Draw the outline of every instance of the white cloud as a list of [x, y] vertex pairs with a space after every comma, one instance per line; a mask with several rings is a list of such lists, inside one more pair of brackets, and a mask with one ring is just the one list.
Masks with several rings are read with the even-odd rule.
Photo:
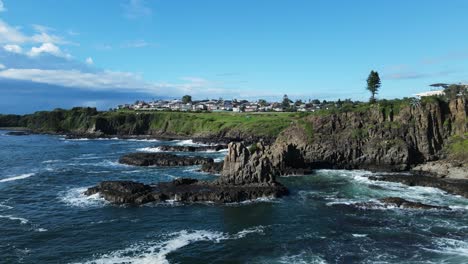
[[45, 53], [46, 54], [50, 54], [59, 57], [67, 58], [71, 58], [71, 55], [69, 54], [64, 53], [60, 48], [52, 43], [43, 43], [41, 46], [37, 47], [32, 47], [30, 51], [28, 52], [28, 56], [35, 57]]
[[232, 93], [224, 89], [214, 87], [209, 81], [199, 78], [194, 78], [192, 81], [188, 80], [182, 83], [170, 83], [166, 82], [154, 83], [148, 82], [143, 79], [141, 75], [128, 72], [105, 71], [97, 72], [84, 72], [77, 70], [54, 70], [32, 69], [10, 69], [0, 71], [0, 78], [3, 78], [41, 83], [56, 85], [67, 87], [99, 91], [123, 91], [142, 92], [163, 95], [181, 95], [189, 93], [197, 94], [199, 96], [207, 96], [224, 95]]
[[18, 29], [9, 25], [2, 20], [0, 20], [0, 43], [23, 43], [27, 41], [28, 39], [25, 35], [21, 33]]
[[2, 70], [6, 68], [6, 66], [5, 65], [0, 63], [0, 70]]
[[13, 44], [8, 44], [3, 46], [3, 49], [8, 52], [20, 54], [22, 53], [22, 49], [21, 46]]
[[0, 12], [2, 12], [6, 11], [6, 9], [2, 0], [0, 0]]
[[123, 5], [124, 11], [124, 15], [125, 17], [130, 19], [134, 19], [142, 17], [148, 17], [152, 15], [152, 9], [147, 6], [146, 1], [147, 0], [128, 0], [126, 4]]
[[91, 65], [95, 64], [94, 63], [93, 59], [91, 57], [87, 57], [89, 58], [86, 58], [85, 62], [87, 63], [85, 64]]

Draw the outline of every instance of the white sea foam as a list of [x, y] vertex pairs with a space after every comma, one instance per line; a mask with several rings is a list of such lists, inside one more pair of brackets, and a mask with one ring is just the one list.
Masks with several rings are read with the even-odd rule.
[[429, 249], [425, 248], [425, 250], [447, 255], [455, 255], [459, 256], [468, 257], [468, 241], [459, 240], [455, 239], [447, 238], [437, 238], [439, 239], [435, 239], [433, 243], [436, 247], [436, 249]]
[[[468, 209], [468, 201], [464, 198], [460, 196], [450, 194], [442, 190], [436, 188], [419, 186], [410, 186], [399, 183], [383, 181], [378, 181], [370, 180], [369, 177], [373, 174], [370, 172], [357, 170], [353, 171], [335, 170], [319, 170], [318, 173], [328, 175], [332, 177], [342, 177], [349, 180], [356, 185], [355, 187], [349, 186], [354, 189], [351, 197], [347, 198], [328, 197], [331, 201], [326, 205], [341, 204], [351, 204], [359, 202], [365, 202], [374, 201], [378, 198], [397, 196], [407, 200], [420, 202], [428, 204], [443, 206], [452, 206], [458, 210]], [[385, 206], [384, 209], [392, 209], [388, 206]]]
[[13, 207], [11, 206], [6, 205], [3, 203], [8, 202], [9, 198], [8, 200], [6, 200], [0, 203], [0, 208], [8, 210], [13, 209]]
[[30, 177], [36, 174], [34, 173], [26, 173], [28, 174], [23, 174], [16, 176], [6, 178], [2, 179], [0, 179], [0, 183], [14, 181], [22, 179], [25, 179]]
[[215, 162], [219, 162], [224, 161], [224, 157], [219, 157], [212, 160]]
[[26, 224], [30, 221], [24, 218], [14, 216], [10, 215], [0, 215], [0, 218], [8, 219], [14, 221], [20, 221], [21, 224]]
[[[287, 255], [282, 257], [277, 261], [273, 261], [273, 264], [274, 263], [295, 264], [326, 264], [327, 262], [320, 257], [315, 255], [309, 255], [305, 253], [307, 252], [302, 252], [302, 253], [295, 255]], [[272, 263], [271, 261], [266, 262], [268, 263]]]
[[148, 264], [152, 263], [163, 264], [169, 263], [167, 255], [190, 244], [203, 241], [209, 241], [215, 243], [219, 243], [224, 240], [239, 239], [243, 238], [248, 235], [254, 233], [263, 233], [264, 227], [259, 226], [250, 229], [246, 229], [232, 235], [220, 232], [203, 230], [188, 231], [184, 230], [170, 234], [163, 241], [137, 244], [124, 249], [105, 254], [96, 259], [82, 263], [104, 264], [113, 263], [138, 264]]
[[352, 234], [353, 237], [358, 237], [359, 238], [366, 237], [369, 235], [365, 234]]
[[193, 142], [193, 140], [189, 139], [191, 140], [177, 140], [173, 141], [176, 142], [175, 145], [182, 146], [209, 146], [208, 144], [198, 143]]
[[142, 148], [139, 148], [136, 150], [144, 152], [149, 152], [153, 153], [162, 152], [160, 148], [158, 147], [146, 147]]
[[62, 160], [47, 160], [45, 161], [41, 162], [45, 164], [60, 162]]
[[59, 195], [59, 199], [63, 202], [70, 206], [77, 207], [87, 208], [88, 207], [97, 207], [102, 206], [108, 203], [106, 200], [100, 197], [99, 192], [93, 195], [87, 196], [83, 193], [88, 189], [85, 187], [81, 187], [79, 188], [74, 188], [69, 190], [65, 192], [61, 192]]
[[47, 232], [48, 230], [44, 228], [38, 228], [36, 229], [35, 230], [35, 231], [40, 232]]

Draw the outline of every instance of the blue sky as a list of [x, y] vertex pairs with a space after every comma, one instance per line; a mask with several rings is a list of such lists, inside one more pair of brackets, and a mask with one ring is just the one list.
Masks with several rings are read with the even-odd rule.
[[404, 97], [429, 89], [428, 85], [437, 82], [455, 83], [468, 81], [468, 15], [468, 1], [460, 0], [389, 1], [277, 0], [200, 0], [194, 1], [172, 0], [80, 0], [2, 0], [0, 6], [0, 113], [21, 113], [81, 105], [96, 106], [101, 109], [136, 100], [164, 97], [179, 97], [184, 94], [192, 94], [194, 98], [257, 98], [278, 99], [287, 94], [294, 99], [344, 99], [367, 100], [369, 96], [365, 89], [365, 79], [371, 70], [379, 71], [383, 84], [378, 98]]

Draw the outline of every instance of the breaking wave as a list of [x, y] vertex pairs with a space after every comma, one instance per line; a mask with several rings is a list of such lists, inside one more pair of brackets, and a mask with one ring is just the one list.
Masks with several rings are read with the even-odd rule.
[[96, 259], [84, 262], [82, 263], [91, 264], [98, 264], [119, 263], [132, 264], [157, 263], [164, 264], [169, 263], [167, 255], [190, 244], [203, 241], [215, 243], [219, 243], [224, 240], [232, 240], [244, 238], [246, 236], [255, 233], [263, 234], [264, 230], [264, 226], [259, 226], [248, 229], [245, 229], [235, 234], [229, 234], [221, 232], [202, 230], [184, 230], [167, 235], [164, 240], [156, 242], [142, 243], [133, 245], [125, 249], [116, 251], [103, 255]]
[[81, 187], [79, 188], [74, 188], [67, 191], [59, 194], [59, 199], [66, 204], [70, 206], [77, 207], [85, 208], [92, 207], [97, 207], [102, 206], [108, 203], [107, 201], [99, 196], [99, 193], [93, 195], [87, 196], [83, 193], [88, 189], [85, 187]]
[[0, 179], [0, 183], [14, 181], [22, 179], [25, 179], [30, 177], [36, 174], [34, 173], [26, 173], [28, 174], [23, 174], [16, 176], [6, 178], [2, 179]]

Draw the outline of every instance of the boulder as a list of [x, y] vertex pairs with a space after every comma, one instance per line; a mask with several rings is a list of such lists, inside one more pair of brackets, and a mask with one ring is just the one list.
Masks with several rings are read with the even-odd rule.
[[222, 172], [223, 168], [224, 162], [209, 162], [202, 165], [200, 171], [209, 173], [214, 174], [219, 174]]

